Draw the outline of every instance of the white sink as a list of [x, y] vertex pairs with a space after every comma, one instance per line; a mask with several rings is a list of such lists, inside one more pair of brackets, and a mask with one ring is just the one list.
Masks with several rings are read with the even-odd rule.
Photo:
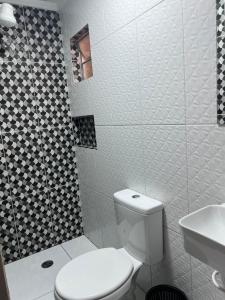
[[201, 261], [212, 267], [220, 272], [223, 277], [225, 276], [225, 205], [211, 205], [205, 207], [190, 214], [186, 216], [179, 220], [179, 223], [182, 229], [183, 234], [184, 238], [184, 247], [187, 252]]

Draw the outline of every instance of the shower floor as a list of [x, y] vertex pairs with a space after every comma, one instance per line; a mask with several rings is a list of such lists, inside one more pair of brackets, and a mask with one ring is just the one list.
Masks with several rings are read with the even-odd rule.
[[[72, 259], [84, 253], [97, 249], [95, 245], [88, 240], [84, 235], [80, 237], [64, 243], [63, 244], [43, 251], [20, 260], [10, 264], [6, 265], [6, 272], [10, 293], [11, 300], [55, 300], [54, 295], [54, 284], [57, 273], [64, 265]], [[138, 287], [136, 290], [136, 300], [144, 300], [144, 293]], [[50, 268], [42, 268], [41, 264], [47, 260], [51, 260], [55, 263]], [[129, 300], [130, 296], [126, 296], [124, 300]]]
[[[10, 264], [6, 265], [6, 273], [10, 292], [11, 300], [55, 300], [53, 292], [55, 278], [58, 272], [62, 267], [64, 265], [72, 259], [86, 252], [97, 249], [84, 235], [80, 237], [67, 242], [61, 245], [53, 247]], [[53, 266], [45, 269], [41, 267], [42, 262], [50, 260], [54, 262]]]

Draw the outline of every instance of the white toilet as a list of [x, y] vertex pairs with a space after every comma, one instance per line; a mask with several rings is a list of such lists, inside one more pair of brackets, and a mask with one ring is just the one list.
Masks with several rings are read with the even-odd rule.
[[123, 248], [119, 249], [109, 248], [105, 248], [86, 253], [74, 259], [63, 267], [59, 272], [56, 278], [55, 285], [55, 298], [58, 300], [117, 300], [127, 293], [131, 286], [132, 280], [135, 276], [143, 263], [150, 265], [158, 262], [162, 259], [163, 255], [162, 218], [162, 210], [164, 205], [160, 202], [128, 189], [126, 189], [114, 194], [115, 207], [117, 216], [118, 228]]

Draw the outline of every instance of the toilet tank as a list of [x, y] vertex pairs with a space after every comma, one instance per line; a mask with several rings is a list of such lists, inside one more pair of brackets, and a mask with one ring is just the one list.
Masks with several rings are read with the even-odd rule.
[[163, 206], [161, 202], [129, 189], [125, 189], [114, 194], [114, 199], [116, 212], [118, 231], [124, 249], [135, 258], [144, 263], [150, 265], [157, 263], [163, 258], [163, 243], [162, 214]]

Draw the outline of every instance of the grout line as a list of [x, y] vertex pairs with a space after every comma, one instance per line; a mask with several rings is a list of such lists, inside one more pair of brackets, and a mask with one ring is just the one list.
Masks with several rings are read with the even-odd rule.
[[70, 255], [68, 252], [63, 246], [64, 243], [60, 245], [63, 250], [67, 255], [70, 259], [71, 260], [74, 258], [71, 256]]
[[[174, 229], [171, 229], [173, 228], [166, 226], [168, 225], [163, 225], [163, 228], [168, 229], [168, 230], [173, 232], [177, 234], [181, 237], [183, 236], [182, 233]], [[177, 221], [177, 223], [178, 223], [178, 222]]]
[[187, 106], [186, 87], [186, 73], [185, 54], [185, 34], [184, 29], [185, 31], [184, 16], [184, 5], [183, 0], [180, 0], [181, 5], [182, 25], [183, 43], [183, 84], [184, 92], [185, 110], [185, 147], [186, 153], [185, 151], [186, 169], [186, 192], [187, 198], [188, 212], [188, 214], [190, 210], [189, 197], [189, 182], [188, 177], [189, 179], [188, 156], [188, 146], [187, 121]]
[[49, 295], [55, 292], [53, 291], [55, 290], [50, 290], [50, 291], [46, 293], [41, 295], [41, 296], [36, 297], [32, 299], [29, 300], [38, 300], [45, 296]]
[[146, 295], [146, 291], [139, 285], [140, 284], [136, 282], [136, 285], [139, 290], [141, 290], [141, 292], [145, 295]]
[[[186, 163], [186, 189], [187, 205], [188, 213], [190, 213], [189, 184], [189, 169], [188, 150], [188, 133], [187, 114], [187, 107], [188, 109], [187, 102], [186, 83], [186, 77], [185, 50], [185, 32], [184, 13], [184, 0], [180, 0], [181, 5], [182, 23], [183, 44], [183, 78], [184, 82], [183, 86], [184, 90], [185, 113], [185, 143], [186, 151], [185, 155]], [[190, 279], [190, 290], [191, 296], [193, 293], [193, 283], [192, 272], [191, 257], [189, 254]], [[183, 239], [183, 235], [182, 235], [181, 231], [176, 233]], [[175, 232], [177, 231], [173, 230], [171, 230]], [[204, 126], [206, 125], [201, 124]]]
[[147, 123], [141, 123], [123, 124], [97, 124], [94, 126], [99, 127], [124, 127], [145, 126], [215, 126], [219, 125], [215, 122], [216, 123], [201, 123], [197, 124], [179, 123], [157, 123], [153, 124]]
[[[37, 61], [36, 61], [29, 57], [25, 58], [22, 58], [24, 59], [18, 58], [8, 59], [0, 58], [0, 65], [3, 64], [10, 64], [8, 63], [14, 64], [15, 62], [18, 63], [16, 62], [23, 64], [21, 63], [26, 63], [32, 65], [36, 64], [39, 65], [50, 65], [52, 66], [59, 65], [63, 67], [65, 67], [65, 62], [53, 62], [53, 63], [45, 61], [44, 58], [42, 61], [41, 59]], [[26, 51], [28, 52], [31, 50]], [[26, 46], [28, 46], [27, 44]], [[29, 54], [30, 56], [30, 53]]]
[[45, 128], [46, 127], [42, 127], [38, 125], [34, 128], [25, 128], [22, 130], [17, 130], [11, 129], [8, 131], [0, 131], [0, 134], [4, 135], [8, 135], [14, 133], [19, 133], [30, 132], [34, 131], [39, 132], [48, 130], [49, 131], [53, 129], [64, 129], [70, 127], [68, 128], [73, 129], [69, 126], [72, 124], [67, 124], [63, 123], [65, 124], [59, 124], [55, 126], [50, 125]]
[[[22, 254], [20, 246], [19, 239], [18, 230], [16, 224], [16, 220], [14, 204], [12, 196], [12, 188], [10, 182], [9, 176], [8, 165], [7, 161], [6, 160], [4, 164], [7, 172], [7, 182], [9, 185], [9, 196], [5, 198], [8, 203], [9, 201], [12, 206], [11, 211], [12, 209], [13, 223], [11, 226], [15, 229], [15, 236], [18, 249], [18, 257], [12, 261], [18, 260], [22, 258]], [[0, 133], [0, 143], [1, 143], [3, 147], [2, 152], [3, 150], [3, 155], [5, 159], [5, 161], [7, 157], [5, 151], [4, 147], [4, 143], [3, 138], [1, 132]]]
[[[95, 43], [93, 43], [93, 47], [94, 47], [98, 46], [101, 42], [105, 40], [109, 37], [111, 37], [111, 36], [119, 31], [133, 22], [142, 17], [148, 12], [150, 11], [166, 0], [159, 0], [159, 2], [155, 4], [138, 15], [137, 15], [133, 17], [128, 21], [124, 24], [120, 26], [116, 29], [109, 33], [104, 37], [99, 39], [99, 41]], [[105, 11], [103, 14], [103, 20], [105, 24]]]

